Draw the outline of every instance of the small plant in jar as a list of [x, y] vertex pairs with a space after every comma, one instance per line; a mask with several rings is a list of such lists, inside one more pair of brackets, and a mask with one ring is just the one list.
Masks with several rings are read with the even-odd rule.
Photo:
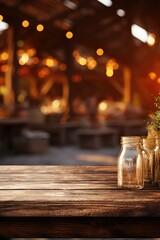
[[[153, 143], [149, 140], [153, 139], [152, 140], [154, 139], [155, 143], [155, 146], [153, 152], [153, 158], [151, 162], [150, 163], [151, 172], [152, 178], [152, 183], [156, 183], [160, 182], [160, 94], [159, 92], [159, 96], [155, 98], [156, 111], [153, 113], [149, 115], [151, 120], [147, 124], [147, 129], [148, 135], [147, 137], [149, 144], [150, 142]], [[150, 147], [152, 146], [148, 146], [148, 149], [152, 148]]]
[[148, 138], [160, 138], [160, 93], [159, 96], [155, 98], [156, 111], [153, 113], [149, 115], [150, 119], [151, 119], [147, 124]]

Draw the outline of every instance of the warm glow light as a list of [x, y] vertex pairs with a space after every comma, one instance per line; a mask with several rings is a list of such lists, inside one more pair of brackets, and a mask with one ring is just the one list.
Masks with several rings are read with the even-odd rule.
[[119, 65], [116, 61], [113, 66], [113, 69], [116, 70], [119, 68]]
[[23, 94], [19, 94], [21, 95], [18, 95], [18, 102], [23, 103], [25, 98]]
[[4, 61], [6, 61], [8, 58], [8, 53], [7, 52], [3, 52], [1, 55], [1, 59]]
[[20, 49], [18, 49], [17, 54], [20, 58], [24, 53], [24, 50]]
[[66, 64], [62, 63], [59, 65], [59, 69], [62, 71], [65, 71], [67, 67]]
[[48, 58], [46, 61], [46, 65], [49, 67], [53, 67], [54, 65], [53, 59]]
[[78, 83], [81, 82], [82, 78], [82, 76], [78, 74], [74, 74], [76, 75], [73, 75], [72, 80], [74, 83]]
[[9, 26], [8, 23], [4, 22], [5, 21], [0, 21], [0, 31], [2, 31], [8, 29]]
[[111, 58], [113, 59], [108, 60], [107, 65], [111, 66], [114, 70], [117, 70], [119, 68], [119, 64], [117, 63], [115, 59]]
[[146, 43], [148, 38], [148, 34], [146, 30], [136, 24], [133, 24], [131, 27], [131, 31], [132, 35], [141, 41], [145, 43]]
[[23, 40], [19, 40], [17, 43], [17, 46], [21, 48], [22, 47], [24, 46], [24, 41]]
[[110, 0], [96, 0], [99, 2], [108, 7], [112, 6], [112, 1]]
[[0, 16], [0, 21], [2, 21], [3, 20], [3, 16], [1, 14]]
[[157, 77], [156, 73], [152, 72], [151, 71], [148, 75], [151, 80], [155, 80]]
[[26, 53], [24, 53], [19, 60], [19, 64], [22, 65], [26, 64], [27, 63], [29, 59], [29, 55]]
[[53, 67], [57, 66], [58, 62], [57, 64], [57, 60], [51, 57], [49, 57], [43, 60], [43, 64], [44, 64], [49, 67]]
[[114, 73], [113, 72], [113, 68], [109, 66], [107, 66], [106, 70], [106, 74], [108, 77], [112, 77]]
[[149, 46], [153, 46], [155, 43], [155, 37], [156, 39], [155, 34], [151, 34], [151, 33], [148, 35], [147, 42]]
[[99, 112], [103, 112], [107, 110], [107, 103], [105, 102], [101, 102], [100, 104], [99, 102], [98, 108]]
[[7, 88], [4, 86], [0, 86], [0, 94], [2, 95], [6, 95], [7, 93]]
[[59, 108], [60, 106], [60, 101], [58, 100], [54, 100], [52, 103], [52, 107], [55, 108]]
[[77, 8], [77, 4], [69, 0], [65, 0], [64, 3], [64, 5], [73, 10], [75, 10]]
[[29, 26], [29, 21], [28, 20], [24, 20], [22, 23], [22, 26], [26, 28], [27, 27]]
[[73, 51], [73, 55], [76, 59], [76, 57], [79, 57], [79, 52], [76, 50]]
[[160, 85], [160, 78], [158, 78], [157, 81]]
[[106, 68], [108, 67], [113, 69], [111, 70], [117, 70], [119, 67], [119, 65], [114, 58], [110, 59], [109, 59], [107, 63]]
[[46, 105], [41, 106], [41, 107], [40, 109], [43, 114], [57, 113], [61, 113], [63, 112], [66, 105], [64, 99], [56, 99]]
[[27, 54], [31, 57], [35, 55], [36, 54], [36, 50], [33, 48], [27, 50]]
[[93, 57], [88, 57], [87, 60], [87, 67], [89, 70], [93, 70], [97, 65], [97, 63]]
[[66, 34], [66, 36], [69, 40], [70, 39], [73, 37], [73, 33], [70, 31], [69, 30]]
[[1, 71], [3, 72], [7, 72], [8, 70], [8, 65], [5, 64], [1, 66]]
[[38, 71], [38, 74], [39, 78], [45, 78], [48, 74], [49, 76], [50, 70], [50, 69], [46, 67], [44, 67]]
[[96, 51], [96, 52], [98, 56], [102, 56], [104, 52], [102, 48], [98, 48]]
[[137, 25], [138, 24], [133, 24], [131, 27], [131, 31], [132, 35], [141, 41], [148, 44], [149, 46], [153, 46], [155, 43], [155, 34], [149, 33], [143, 28]]
[[42, 24], [38, 24], [37, 27], [37, 31], [41, 32], [42, 31], [44, 30], [44, 26]]
[[87, 61], [85, 58], [81, 57], [78, 59], [79, 64], [83, 66], [86, 65]]
[[39, 62], [39, 61], [38, 57], [33, 57], [32, 60], [33, 65], [34, 64], [38, 64]]
[[118, 16], [123, 17], [125, 16], [125, 11], [122, 9], [117, 9], [116, 13], [117, 13]]
[[119, 64], [117, 63], [115, 59], [111, 58], [113, 59], [109, 59], [106, 65], [106, 74], [108, 77], [112, 77], [114, 73], [114, 70], [117, 70], [119, 68]]

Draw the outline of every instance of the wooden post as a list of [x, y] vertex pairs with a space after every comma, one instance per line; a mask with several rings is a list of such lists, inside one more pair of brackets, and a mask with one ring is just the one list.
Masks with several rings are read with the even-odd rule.
[[14, 98], [15, 110], [18, 106], [18, 76], [17, 72], [19, 65], [18, 59], [17, 55], [18, 47], [17, 43], [19, 38], [19, 30], [17, 26], [14, 26], [13, 37], [13, 49], [14, 47], [13, 56], [13, 62], [14, 66], [13, 67], [12, 82], [12, 86], [14, 94]]
[[123, 99], [126, 104], [130, 104], [131, 100], [131, 69], [130, 71], [129, 67], [125, 66], [123, 71], [124, 79], [124, 88], [123, 95]]
[[7, 90], [7, 94], [4, 97], [4, 103], [8, 110], [12, 110], [11, 111], [15, 110], [15, 109], [17, 105], [17, 101], [18, 89], [17, 82], [18, 78], [17, 73], [18, 66], [17, 49], [18, 30], [17, 32], [16, 29], [11, 26], [10, 26], [8, 30], [7, 40], [8, 54], [8, 68], [5, 74], [5, 82]]
[[65, 112], [64, 116], [62, 120], [66, 121], [68, 119], [69, 111], [69, 86], [68, 81], [65, 77], [63, 84], [62, 88], [63, 86], [62, 92], [63, 96], [62, 96], [65, 102]]
[[12, 82], [13, 68], [13, 58], [14, 54], [13, 37], [13, 28], [11, 27], [9, 27], [7, 34], [7, 41], [8, 55], [7, 70], [5, 74], [5, 85], [7, 89], [7, 91], [5, 95], [4, 96], [4, 103], [7, 109], [9, 110], [13, 110], [14, 106], [14, 94], [12, 86]]
[[68, 120], [70, 120], [72, 118], [73, 114], [72, 101], [73, 103], [73, 84], [72, 80], [73, 70], [73, 58], [72, 54], [73, 50], [72, 41], [71, 39], [66, 39], [65, 50], [66, 66], [67, 64], [66, 72], [67, 80], [69, 80], [64, 83], [64, 88], [65, 94], [63, 91], [63, 93], [68, 101], [67, 106], [67, 110]]

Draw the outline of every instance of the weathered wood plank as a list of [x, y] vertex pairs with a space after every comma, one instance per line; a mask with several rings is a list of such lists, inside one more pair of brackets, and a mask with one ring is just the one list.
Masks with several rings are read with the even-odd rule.
[[23, 174], [34, 173], [49, 174], [47, 173], [62, 174], [68, 173], [75, 174], [83, 174], [87, 173], [88, 174], [99, 173], [104, 174], [108, 173], [117, 172], [117, 167], [115, 166], [65, 166], [43, 166], [45, 165], [39, 166], [33, 166], [26, 165], [28, 166], [1, 166], [0, 173], [12, 174], [13, 173], [21, 173]]
[[138, 202], [144, 201], [147, 202], [160, 202], [160, 191], [158, 190], [151, 191], [149, 190], [132, 190], [130, 191], [128, 190], [110, 189], [106, 187], [106, 189], [96, 189], [96, 191], [93, 189], [64, 189], [60, 190], [56, 189], [46, 189], [41, 190], [35, 189], [10, 190], [12, 189], [6, 190], [0, 190], [0, 202], [3, 201], [10, 201], [8, 200], [15, 201], [13, 200], [20, 201], [35, 201], [39, 200], [47, 202], [52, 201], [58, 201], [63, 202], [75, 200], [76, 201], [80, 200], [85, 201], [91, 201], [91, 203], [97, 201], [103, 201], [107, 203], [109, 201], [114, 201], [113, 204], [114, 206], [114, 202], [124, 202], [128, 201], [133, 202], [139, 201]]
[[160, 195], [159, 191], [138, 191], [104, 190], [91, 190], [85, 189], [87, 190], [0, 190], [0, 216], [17, 216], [21, 217], [26, 216], [55, 216], [59, 217], [78, 216], [104, 216], [111, 217], [115, 216], [119, 217], [125, 216], [129, 217], [138, 216], [160, 216], [160, 208], [159, 210], [160, 202]]
[[19, 190], [28, 189], [32, 190], [33, 189], [38, 190], [43, 190], [50, 189], [54, 190], [59, 189], [83, 189], [81, 190], [94, 189], [117, 189], [117, 182], [115, 181], [108, 181], [110, 180], [102, 181], [80, 181], [73, 180], [75, 181], [69, 180], [71, 181], [51, 181], [53, 182], [46, 180], [48, 181], [42, 181], [42, 180], [38, 182], [38, 181], [28, 181], [23, 180], [25, 181], [16, 181], [0, 182], [0, 190], [9, 190], [14, 189]]
[[[160, 221], [158, 220], [160, 216], [160, 189], [148, 184], [148, 187], [142, 190], [124, 190], [117, 188], [117, 167], [99, 166], [2, 166], [0, 173], [0, 237], [54, 237], [151, 237], [157, 237], [160, 232]], [[140, 223], [139, 219], [142, 217], [146, 217]], [[156, 218], [154, 220], [150, 220], [151, 216]]]
[[38, 173], [31, 173], [27, 174], [17, 173], [8, 174], [0, 173], [0, 183], [2, 183], [6, 181], [17, 181], [21, 182], [26, 181], [30, 181], [37, 182], [42, 181], [40, 182], [46, 181], [50, 181], [48, 182], [55, 181], [79, 181], [83, 180], [88, 181], [88, 180], [99, 181], [104, 181], [108, 180], [112, 181], [112, 180], [116, 181], [117, 179], [117, 175], [116, 173], [112, 173], [100, 174], [102, 173], [96, 174], [98, 173], [90, 174], [67, 174], [59, 173], [61, 174], [48, 173], [44, 174]]

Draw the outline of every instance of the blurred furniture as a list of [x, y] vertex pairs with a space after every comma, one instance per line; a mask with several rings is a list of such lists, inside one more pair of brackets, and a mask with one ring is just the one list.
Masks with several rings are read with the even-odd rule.
[[79, 143], [79, 145], [81, 148], [96, 149], [103, 147], [110, 146], [114, 147], [115, 146], [118, 144], [118, 131], [112, 128], [84, 128], [77, 131], [77, 132]]
[[1, 166], [0, 183], [0, 235], [1, 239], [15, 237], [25, 237], [29, 238], [38, 237], [53, 237], [84, 238], [88, 237], [93, 238], [103, 238], [122, 237], [137, 238], [155, 237], [159, 236], [160, 230], [160, 190], [154, 185], [146, 185], [145, 190], [124, 190], [117, 188], [117, 166]]
[[117, 119], [113, 120], [107, 120], [106, 125], [109, 127], [111, 127], [118, 130], [119, 132], [119, 139], [122, 136], [139, 135], [146, 135], [146, 133], [145, 124], [143, 120], [138, 120], [140, 119], [135, 120], [121, 119]]
[[13, 150], [12, 149], [12, 142], [15, 136], [21, 135], [20, 134], [23, 128], [27, 126], [28, 123], [26, 119], [22, 118], [15, 117], [13, 118], [0, 119], [0, 152], [3, 153], [7, 151]]
[[25, 132], [21, 132], [23, 133], [19, 136], [15, 136], [14, 141], [13, 139], [13, 144], [14, 152], [19, 153], [39, 154], [44, 154], [48, 150], [49, 142], [49, 134], [45, 132], [36, 131], [32, 131], [26, 130]]
[[69, 144], [75, 144], [76, 140], [77, 142], [76, 136], [76, 132], [79, 127], [80, 129], [80, 125], [76, 122], [62, 122], [57, 123], [53, 122], [44, 122], [46, 123], [34, 124], [30, 124], [29, 127], [30, 129], [35, 130], [45, 131], [49, 133], [50, 135], [50, 140], [51, 144], [54, 144], [62, 146]]

